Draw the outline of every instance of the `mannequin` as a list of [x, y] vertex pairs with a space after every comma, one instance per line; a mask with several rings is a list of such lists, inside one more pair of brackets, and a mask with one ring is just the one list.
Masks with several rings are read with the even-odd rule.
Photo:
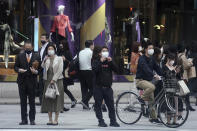
[[[57, 44], [57, 48], [59, 45], [60, 41], [67, 38], [66, 33], [66, 28], [68, 28], [68, 30], [71, 34], [71, 41], [74, 41], [74, 36], [73, 31], [70, 25], [69, 17], [65, 15], [64, 16], [64, 12], [65, 6], [61, 5], [58, 8], [58, 13], [60, 14], [54, 17], [54, 21], [51, 29], [50, 38], [51, 39], [51, 37], [56, 37], [51, 40], [53, 41]], [[55, 35], [53, 34], [52, 36], [52, 33], [55, 33]]]
[[[14, 42], [13, 37], [11, 33], [11, 30], [9, 25], [7, 24], [2, 24], [4, 25], [0, 25], [0, 29], [4, 31], [5, 31], [5, 35], [4, 46], [4, 55], [5, 67], [8, 68], [9, 57], [10, 53], [10, 49], [11, 47], [13, 51], [14, 51], [18, 49], [21, 49], [21, 47]], [[23, 42], [21, 42], [20, 44], [21, 46]]]
[[111, 38], [109, 25], [107, 21], [107, 17], [105, 17], [105, 44], [108, 48], [110, 46], [108, 45], [112, 42]]

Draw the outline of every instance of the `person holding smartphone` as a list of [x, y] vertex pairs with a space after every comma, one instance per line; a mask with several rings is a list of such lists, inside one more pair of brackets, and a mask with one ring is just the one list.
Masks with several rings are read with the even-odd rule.
[[[101, 108], [102, 102], [104, 100], [107, 106], [109, 114], [110, 122], [110, 126], [117, 127], [121, 126], [117, 123], [116, 118], [114, 104], [113, 89], [111, 88], [112, 84], [112, 80], [113, 76], [112, 73], [113, 71], [118, 72], [118, 70], [116, 66], [112, 61], [112, 59], [109, 55], [109, 52], [107, 47], [105, 45], [104, 47], [99, 50], [98, 48], [96, 57], [93, 57], [92, 62], [92, 66], [94, 77], [94, 85], [93, 94], [95, 101], [95, 112], [99, 123], [98, 126], [103, 127], [107, 127], [107, 125], [104, 121]], [[94, 49], [93, 56], [95, 56], [95, 51]]]

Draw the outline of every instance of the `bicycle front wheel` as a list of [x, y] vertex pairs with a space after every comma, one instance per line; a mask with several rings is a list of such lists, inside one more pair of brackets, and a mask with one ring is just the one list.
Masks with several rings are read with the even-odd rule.
[[138, 95], [134, 94], [136, 93], [130, 92], [125, 92], [121, 94], [118, 98], [116, 102], [116, 113], [119, 120], [125, 124], [132, 124], [136, 123], [140, 119], [142, 115], [141, 104], [138, 100]]
[[185, 123], [187, 119], [189, 114], [189, 110], [184, 98], [180, 96], [173, 96], [168, 95], [165, 99], [163, 99], [159, 106], [159, 110], [158, 111], [161, 122], [166, 126], [172, 128], [176, 128], [181, 126]]

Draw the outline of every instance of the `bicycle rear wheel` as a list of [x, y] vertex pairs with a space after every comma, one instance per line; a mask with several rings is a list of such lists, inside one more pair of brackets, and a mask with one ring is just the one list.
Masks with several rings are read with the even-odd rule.
[[116, 102], [116, 113], [119, 120], [125, 124], [132, 124], [136, 123], [140, 119], [142, 115], [141, 104], [138, 100], [138, 96], [135, 93], [131, 92], [125, 92], [121, 94], [118, 98]]
[[177, 96], [169, 95], [165, 98], [167, 99], [163, 99], [159, 106], [159, 107], [158, 111], [161, 122], [166, 126], [172, 128], [176, 128], [181, 126], [185, 123], [187, 119], [189, 114], [189, 110], [184, 98], [180, 96]]

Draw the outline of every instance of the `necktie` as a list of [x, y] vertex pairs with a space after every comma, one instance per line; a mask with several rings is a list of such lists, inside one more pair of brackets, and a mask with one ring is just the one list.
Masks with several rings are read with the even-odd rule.
[[27, 61], [29, 64], [30, 60], [30, 54], [27, 54]]

